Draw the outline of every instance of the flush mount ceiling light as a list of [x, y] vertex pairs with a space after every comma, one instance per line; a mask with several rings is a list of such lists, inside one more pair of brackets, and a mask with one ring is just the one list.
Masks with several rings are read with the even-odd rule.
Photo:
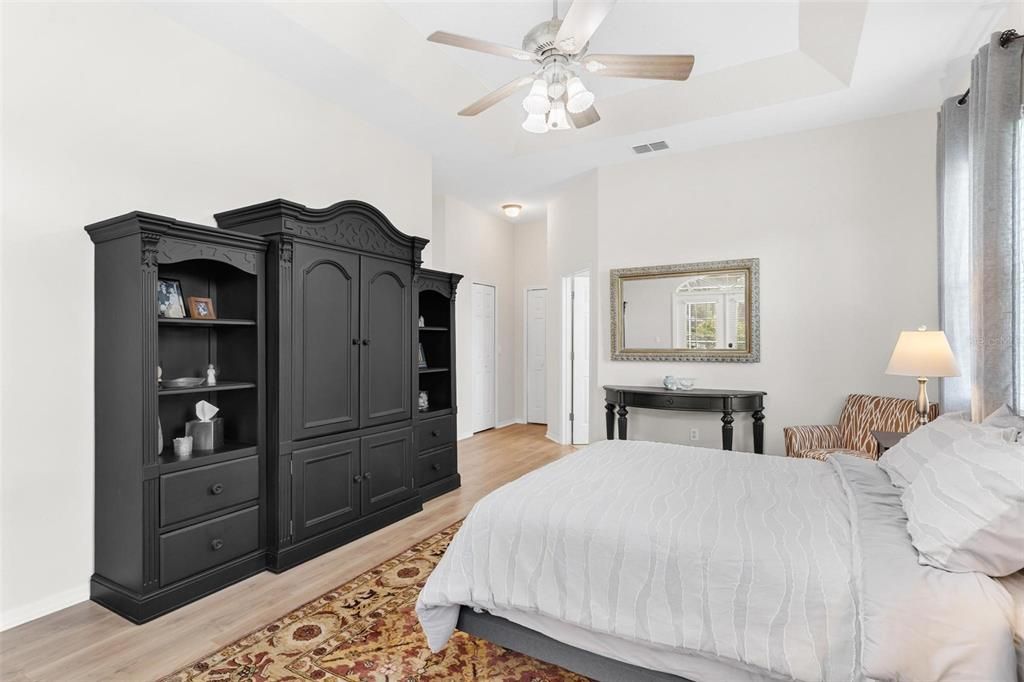
[[441, 31], [428, 35], [428, 41], [538, 64], [534, 73], [513, 80], [460, 111], [459, 116], [475, 116], [510, 96], [521, 88], [531, 85], [530, 92], [522, 104], [528, 115], [522, 126], [527, 131], [540, 134], [553, 130], [586, 127], [601, 120], [594, 106], [594, 96], [580, 79], [579, 74], [613, 77], [684, 81], [689, 77], [694, 61], [693, 55], [647, 55], [587, 54], [590, 39], [612, 9], [616, 0], [577, 0], [571, 4], [563, 20], [558, 18], [557, 0], [553, 0], [554, 9], [553, 18], [536, 26], [527, 33], [520, 49]]
[[[522, 205], [516, 204], [506, 204], [501, 206], [501, 208], [505, 215], [510, 218], [514, 218], [519, 216], [522, 210]], [[540, 118], [543, 120], [543, 117]]]

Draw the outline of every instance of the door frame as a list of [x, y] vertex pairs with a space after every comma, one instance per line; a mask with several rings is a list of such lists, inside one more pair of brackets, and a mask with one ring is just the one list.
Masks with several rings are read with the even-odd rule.
[[[498, 355], [497, 351], [499, 326], [498, 315], [498, 286], [491, 282], [474, 279], [471, 283], [470, 292], [470, 317], [471, 332], [475, 330], [473, 288], [478, 285], [490, 287], [494, 290], [492, 323], [493, 331], [493, 339], [492, 350], [494, 362], [493, 367], [494, 380], [493, 385], [494, 390], [491, 399], [494, 418], [494, 424], [486, 429], [476, 430], [475, 415], [471, 413], [471, 434], [475, 434], [485, 430], [499, 428], [498, 411], [499, 376], [498, 367]], [[471, 343], [470, 374], [472, 382], [475, 371], [472, 355], [475, 338]], [[478, 399], [473, 390], [474, 401]]]
[[[569, 415], [574, 411], [573, 400], [573, 360], [570, 354], [574, 348], [574, 318], [573, 301], [574, 279], [585, 276], [592, 281], [588, 293], [592, 294], [593, 281], [590, 269], [585, 268], [562, 277], [562, 311], [561, 350], [560, 362], [562, 369], [559, 421], [561, 425], [560, 444], [567, 445], [573, 444], [573, 423]], [[590, 348], [591, 355], [594, 348]], [[590, 341], [588, 336], [588, 346]]]
[[[523, 361], [522, 370], [523, 389], [522, 404], [523, 423], [530, 423], [529, 418], [529, 356], [528, 352], [529, 328], [529, 292], [533, 291], [542, 290], [550, 294], [549, 289], [546, 285], [524, 286], [523, 293], [523, 306], [522, 313], [523, 317], [522, 352]], [[546, 347], [547, 312], [545, 308], [545, 345]], [[545, 367], [545, 388], [547, 383], [547, 367]]]

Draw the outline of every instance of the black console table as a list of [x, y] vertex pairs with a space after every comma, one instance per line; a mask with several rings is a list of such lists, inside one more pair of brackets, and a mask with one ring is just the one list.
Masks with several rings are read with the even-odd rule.
[[606, 394], [606, 419], [607, 439], [612, 440], [615, 436], [615, 415], [618, 414], [618, 436], [622, 441], [627, 438], [628, 407], [683, 411], [722, 412], [722, 449], [732, 450], [733, 412], [751, 412], [753, 419], [754, 449], [757, 454], [763, 454], [764, 434], [763, 391], [741, 391], [710, 389], [671, 390], [660, 387], [642, 386], [604, 386]]

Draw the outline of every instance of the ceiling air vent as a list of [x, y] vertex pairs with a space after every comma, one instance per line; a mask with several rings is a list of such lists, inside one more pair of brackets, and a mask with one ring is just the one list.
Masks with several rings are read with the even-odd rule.
[[643, 154], [651, 152], [664, 150], [669, 148], [669, 145], [664, 141], [658, 141], [650, 143], [631, 147], [636, 154]]

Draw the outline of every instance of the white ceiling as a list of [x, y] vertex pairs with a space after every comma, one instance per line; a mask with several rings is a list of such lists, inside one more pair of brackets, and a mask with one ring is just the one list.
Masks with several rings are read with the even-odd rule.
[[[337, 102], [433, 155], [436, 188], [497, 214], [501, 203], [515, 201], [528, 206], [518, 221], [535, 219], [558, 182], [594, 167], [634, 159], [630, 146], [662, 138], [678, 151], [922, 108], [937, 108], [943, 98], [965, 87], [970, 56], [998, 26], [1009, 2], [923, 2], [805, 0], [794, 2], [700, 2], [620, 0], [591, 41], [591, 52], [696, 54], [694, 73], [686, 83], [586, 77], [603, 120], [587, 129], [534, 135], [521, 131], [521, 97], [512, 97], [473, 119], [455, 116], [459, 109], [526, 71], [523, 63], [426, 42], [425, 36], [437, 29], [516, 46], [531, 27], [551, 17], [551, 2], [421, 2], [174, 4], [157, 6], [160, 11], [306, 89]], [[563, 17], [569, 2], [562, 0], [558, 13]]]

